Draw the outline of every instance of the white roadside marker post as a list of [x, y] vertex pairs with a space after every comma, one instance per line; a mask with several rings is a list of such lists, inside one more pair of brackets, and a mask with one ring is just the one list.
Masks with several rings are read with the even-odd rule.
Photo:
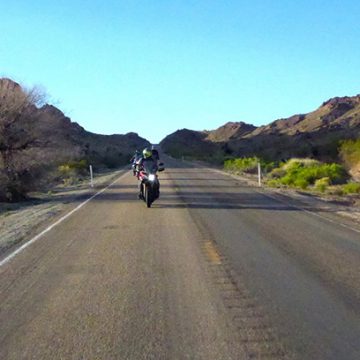
[[90, 172], [90, 185], [93, 189], [94, 186], [93, 181], [93, 170], [92, 165], [89, 166]]
[[262, 186], [261, 179], [261, 165], [259, 161], [258, 164], [258, 184], [260, 188]]

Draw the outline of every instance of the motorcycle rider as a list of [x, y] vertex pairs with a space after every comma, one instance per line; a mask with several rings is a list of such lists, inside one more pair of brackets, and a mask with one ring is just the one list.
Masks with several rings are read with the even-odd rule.
[[154, 145], [152, 145], [151, 149], [152, 153], [152, 157], [156, 160], [159, 161], [160, 159], [158, 150], [156, 149]]
[[141, 154], [139, 150], [137, 149], [136, 148], [134, 155], [131, 157], [130, 162], [134, 162], [140, 158], [141, 156]]
[[[152, 150], [146, 147], [143, 151], [143, 156], [139, 159], [137, 163], [138, 171], [140, 171], [144, 169], [151, 169], [152, 172], [156, 173], [158, 169], [157, 159], [153, 158]], [[139, 185], [139, 196], [138, 194], [139, 199], [143, 199], [142, 187], [142, 183], [140, 180]], [[157, 197], [159, 197], [159, 187], [157, 190]]]
[[133, 175], [136, 176], [137, 174], [137, 164], [141, 157], [141, 154], [139, 150], [136, 150], [135, 153], [130, 160], [130, 162], [132, 162]]

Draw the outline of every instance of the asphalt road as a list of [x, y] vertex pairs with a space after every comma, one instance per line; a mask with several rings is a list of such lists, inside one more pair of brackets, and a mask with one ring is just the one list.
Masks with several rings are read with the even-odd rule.
[[137, 182], [129, 173], [9, 261], [0, 267], [0, 359], [303, 359], [360, 359], [360, 235], [358, 227], [332, 215], [315, 209], [302, 210], [290, 203], [279, 201], [240, 181], [210, 170], [194, 168], [188, 164], [167, 159], [165, 172], [160, 175], [161, 197], [149, 210], [136, 196]]

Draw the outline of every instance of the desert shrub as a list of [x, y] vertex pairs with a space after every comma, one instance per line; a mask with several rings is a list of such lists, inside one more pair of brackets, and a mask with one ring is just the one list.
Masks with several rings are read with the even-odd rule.
[[262, 172], [266, 174], [271, 172], [280, 165], [276, 162], [270, 161], [266, 161], [262, 159], [260, 160], [261, 168]]
[[78, 161], [70, 161], [61, 165], [58, 166], [58, 170], [62, 173], [66, 174], [68, 172], [73, 170], [78, 171], [85, 171], [83, 170], [87, 169], [88, 165], [86, 160], [80, 160]]
[[224, 165], [224, 169], [230, 171], [251, 172], [257, 171], [256, 170], [258, 165], [259, 159], [256, 157], [251, 157], [247, 158], [238, 158], [225, 161]]
[[242, 158], [237, 158], [225, 159], [224, 164], [224, 169], [228, 171], [240, 172], [251, 173], [257, 173], [258, 169], [258, 162], [261, 166], [261, 170], [263, 174], [267, 174], [273, 171], [279, 164], [279, 163], [258, 158], [259, 157], [246, 157]]
[[274, 169], [269, 173], [269, 177], [273, 179], [277, 179], [281, 178], [286, 175], [286, 171], [283, 167], [279, 167]]
[[308, 187], [310, 184], [308, 180], [304, 178], [300, 178], [302, 177], [295, 179], [293, 184], [295, 185], [293, 186], [303, 189], [309, 188]]
[[340, 143], [339, 154], [341, 158], [345, 164], [346, 167], [350, 168], [354, 166], [359, 163], [360, 163], [360, 139], [356, 139], [358, 140], [349, 140], [343, 141]]
[[281, 184], [279, 180], [275, 179], [269, 179], [271, 180], [267, 180], [266, 183], [267, 186], [275, 188], [281, 187]]
[[66, 163], [62, 164], [58, 166], [58, 170], [60, 177], [65, 185], [72, 185], [77, 183], [82, 178], [88, 174], [88, 164], [86, 160], [80, 160], [76, 161], [70, 161]]
[[333, 188], [331, 188], [330, 193], [334, 195], [340, 196], [344, 195], [344, 191], [342, 186], [336, 186]]
[[360, 183], [351, 182], [342, 186], [342, 189], [345, 194], [359, 194], [360, 192]]
[[333, 163], [331, 164], [325, 164], [315, 160], [309, 159], [291, 159], [281, 167], [273, 170], [271, 176], [279, 181], [282, 185], [298, 187], [304, 189], [311, 185], [314, 185], [317, 180], [324, 178], [328, 178], [329, 184], [335, 184], [344, 183], [348, 177], [348, 176], [345, 170], [341, 165]]
[[316, 189], [317, 190], [321, 192], [325, 192], [325, 191], [328, 187], [330, 184], [330, 178], [328, 177], [324, 177], [320, 179], [318, 179], [316, 180], [314, 185]]
[[314, 159], [304, 158], [293, 158], [282, 164], [283, 169], [287, 170], [292, 168], [294, 167], [298, 167], [299, 165], [305, 167], [315, 166], [320, 164], [320, 162]]

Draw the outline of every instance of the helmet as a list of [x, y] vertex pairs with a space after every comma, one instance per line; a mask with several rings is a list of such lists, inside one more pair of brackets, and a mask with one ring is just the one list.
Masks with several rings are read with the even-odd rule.
[[144, 158], [148, 158], [151, 157], [152, 153], [150, 149], [149, 148], [145, 148], [143, 151], [143, 156]]

